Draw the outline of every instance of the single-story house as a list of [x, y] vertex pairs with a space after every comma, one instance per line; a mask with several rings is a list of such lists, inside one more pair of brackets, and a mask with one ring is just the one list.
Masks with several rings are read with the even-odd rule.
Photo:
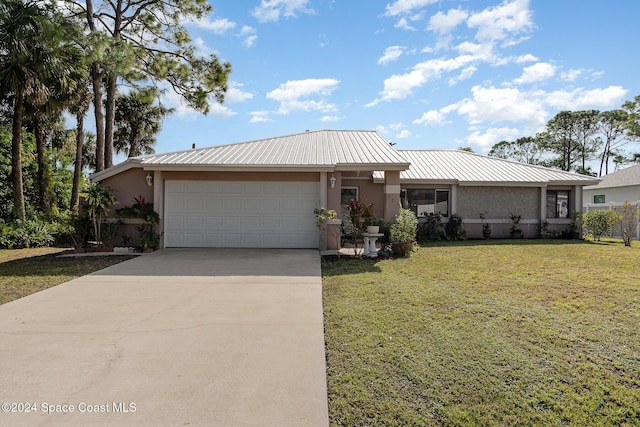
[[632, 166], [604, 176], [598, 184], [584, 187], [584, 194], [585, 204], [623, 203], [624, 201], [635, 202], [640, 200], [640, 164]]
[[333, 249], [337, 243], [316, 229], [313, 211], [319, 207], [336, 210], [341, 216], [341, 206], [353, 199], [373, 205], [375, 217], [391, 222], [402, 205], [421, 215], [438, 211], [447, 219], [453, 213], [461, 214], [469, 238], [482, 237], [481, 213], [493, 227], [492, 237], [509, 237], [510, 213], [521, 216], [525, 237], [538, 237], [542, 223], [547, 221], [550, 230], [562, 231], [571, 221], [573, 213], [582, 210], [582, 186], [598, 183], [597, 178], [494, 158], [459, 150], [397, 150], [376, 131], [322, 130], [232, 144], [136, 157], [92, 175], [91, 180], [113, 189], [122, 207], [140, 195], [152, 202], [161, 219], [157, 229], [163, 236], [161, 247], [228, 247], [317, 248], [326, 244]]

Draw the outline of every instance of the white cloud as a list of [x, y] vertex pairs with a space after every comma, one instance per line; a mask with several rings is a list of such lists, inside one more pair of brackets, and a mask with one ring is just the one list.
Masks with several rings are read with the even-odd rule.
[[[512, 36], [518, 34], [525, 33], [533, 27], [532, 16], [529, 6], [529, 0], [514, 0], [510, 1], [505, 1], [501, 4], [497, 6], [488, 8], [480, 12], [472, 14], [467, 21], [469, 28], [477, 28], [476, 39], [480, 41], [495, 41], [508, 39]], [[515, 42], [513, 39], [509, 42]]]
[[312, 79], [288, 81], [267, 94], [267, 98], [280, 102], [279, 113], [283, 114], [287, 114], [294, 111], [308, 111], [335, 112], [338, 108], [333, 104], [322, 101], [303, 99], [314, 96], [327, 97], [339, 86], [339, 81], [334, 79], [326, 78], [324, 79]]
[[403, 130], [395, 136], [398, 139], [404, 139], [413, 136], [413, 133], [408, 130]]
[[409, 24], [406, 18], [404, 17], [400, 19], [397, 22], [394, 27], [406, 30], [415, 30], [415, 28]]
[[423, 114], [421, 118], [413, 121], [414, 124], [423, 125], [438, 125], [443, 123], [445, 119], [445, 115], [441, 111], [435, 110], [429, 110]]
[[472, 99], [467, 98], [459, 103], [457, 110], [459, 114], [466, 116], [470, 123], [479, 123], [485, 121], [499, 122], [504, 121], [519, 121], [538, 124], [545, 124], [547, 113], [544, 109], [544, 106], [539, 97], [533, 96], [529, 93], [522, 92], [516, 88], [502, 88], [474, 86], [472, 89]]
[[463, 69], [460, 74], [456, 77], [450, 78], [448, 82], [450, 87], [456, 84], [461, 81], [466, 80], [472, 77], [475, 72], [477, 71], [477, 67], [476, 67], [472, 65]]
[[559, 90], [544, 94], [545, 103], [560, 110], [577, 110], [593, 108], [606, 108], [620, 105], [623, 101], [628, 91], [620, 86], [608, 86], [610, 87], [586, 90], [582, 88], [578, 88], [572, 91], [565, 91]]
[[548, 79], [554, 76], [556, 71], [556, 67], [548, 63], [540, 62], [523, 69], [523, 73], [521, 77], [514, 80], [515, 84], [521, 84], [532, 83]]
[[503, 140], [513, 140], [521, 136], [521, 130], [513, 128], [504, 127], [500, 128], [492, 128], [485, 129], [482, 133], [476, 130], [463, 139], [468, 143], [480, 147], [485, 152], [489, 150], [495, 144]]
[[214, 51], [206, 45], [206, 43], [203, 38], [198, 37], [193, 40], [193, 45], [194, 45], [196, 49], [196, 53], [201, 56], [206, 56], [210, 55], [214, 53]]
[[244, 25], [241, 31], [237, 36], [244, 39], [242, 44], [246, 47], [252, 47], [255, 43], [258, 37], [256, 33], [256, 31], [253, 27]]
[[203, 29], [209, 30], [218, 35], [224, 35], [228, 31], [236, 27], [236, 23], [231, 21], [226, 18], [222, 18], [211, 20], [207, 18], [202, 19], [197, 21], [192, 21], [192, 23], [199, 27]]
[[583, 70], [575, 69], [571, 69], [568, 71], [564, 71], [560, 73], [560, 77], [562, 80], [572, 82], [576, 80], [579, 76], [583, 74]]
[[409, 96], [415, 88], [422, 86], [431, 80], [439, 77], [444, 72], [450, 72], [467, 66], [472, 62], [476, 60], [476, 57], [469, 55], [462, 55], [455, 58], [447, 59], [435, 59], [423, 62], [414, 66], [412, 70], [408, 73], [400, 75], [393, 75], [384, 81], [384, 89], [380, 93], [381, 97], [366, 105], [373, 106], [384, 100], [399, 99], [403, 99]]
[[321, 119], [322, 122], [334, 122], [338, 121], [342, 119], [340, 116], [334, 115], [329, 115], [327, 116], [323, 116]]
[[[588, 90], [581, 88], [570, 90], [560, 90], [549, 92], [540, 90], [522, 91], [514, 87], [503, 88], [474, 86], [472, 90], [472, 97], [466, 98], [459, 102], [444, 107], [439, 110], [431, 110], [423, 114], [421, 118], [415, 120], [413, 124], [434, 125], [443, 123], [447, 114], [454, 111], [465, 118], [472, 125], [478, 125], [485, 122], [497, 123], [506, 122], [518, 122], [526, 124], [530, 129], [538, 129], [544, 126], [554, 111], [609, 108], [621, 104], [628, 91], [620, 86], [613, 86]], [[493, 140], [486, 135], [476, 132], [474, 137], [477, 145], [482, 145], [480, 141]]]
[[538, 61], [538, 58], [531, 54], [526, 54], [524, 55], [518, 56], [515, 60], [516, 63], [522, 63], [533, 62]]
[[396, 61], [402, 54], [405, 49], [401, 46], [391, 46], [386, 48], [384, 53], [382, 57], [378, 60], [378, 64], [386, 64], [390, 62]]
[[288, 17], [295, 17], [297, 13], [315, 14], [314, 10], [307, 7], [308, 0], [261, 0], [260, 5], [253, 9], [251, 13], [259, 22], [271, 22], [278, 21], [281, 16]]
[[387, 4], [386, 9], [385, 15], [390, 16], [394, 16], [402, 14], [408, 14], [416, 10], [437, 2], [439, 0], [397, 0], [392, 4]]
[[241, 89], [244, 85], [240, 83], [233, 81], [229, 82], [227, 90], [225, 94], [225, 103], [239, 103], [253, 98], [254, 95], [251, 93], [242, 91]]
[[252, 123], [263, 123], [270, 122], [272, 121], [269, 116], [269, 112], [267, 111], [253, 111], [255, 112], [250, 112], [250, 113], [252, 117], [249, 122]]
[[439, 12], [432, 16], [429, 21], [429, 29], [440, 34], [447, 34], [466, 19], [469, 15], [467, 11], [458, 8], [449, 10], [446, 14], [441, 12]]

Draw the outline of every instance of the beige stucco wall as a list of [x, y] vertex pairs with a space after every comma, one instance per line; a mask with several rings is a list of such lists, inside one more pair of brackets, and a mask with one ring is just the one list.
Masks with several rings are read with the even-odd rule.
[[540, 188], [534, 187], [468, 187], [462, 186], [458, 188], [458, 207], [457, 212], [463, 218], [474, 218], [479, 219], [480, 213], [486, 212], [487, 218], [498, 219], [509, 219], [511, 213], [521, 215], [523, 219], [540, 219]]
[[526, 238], [538, 237], [541, 209], [541, 189], [537, 187], [480, 187], [460, 186], [457, 190], [457, 212], [463, 219], [468, 238], [482, 238], [482, 226], [480, 220], [480, 213], [486, 213], [486, 217], [492, 228], [492, 238], [508, 238], [510, 234], [511, 221], [510, 214], [521, 215], [522, 219], [520, 224]]
[[111, 188], [119, 203], [114, 206], [112, 210], [126, 206], [130, 206], [135, 203], [134, 199], [143, 196], [146, 202], [153, 202], [153, 187], [149, 187], [146, 182], [146, 176], [147, 172], [140, 168], [132, 168], [121, 173], [105, 179], [99, 183], [104, 187]]

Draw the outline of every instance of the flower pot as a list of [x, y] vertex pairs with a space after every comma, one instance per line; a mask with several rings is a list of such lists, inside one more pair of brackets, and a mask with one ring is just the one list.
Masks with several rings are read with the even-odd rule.
[[511, 238], [515, 239], [519, 239], [523, 238], [523, 231], [521, 230], [513, 230], [515, 231], [511, 231]]
[[367, 226], [367, 233], [371, 234], [375, 234], [379, 233], [379, 226]]
[[396, 243], [392, 245], [392, 248], [394, 255], [401, 257], [405, 256], [407, 252], [411, 250], [412, 246], [412, 243]]

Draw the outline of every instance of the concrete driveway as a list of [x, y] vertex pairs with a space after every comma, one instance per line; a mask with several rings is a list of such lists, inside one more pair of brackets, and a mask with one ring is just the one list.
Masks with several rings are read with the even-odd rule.
[[0, 402], [5, 402], [0, 413], [0, 425], [83, 426], [89, 425], [230, 426], [328, 426], [320, 260], [316, 250], [168, 249], [134, 259], [13, 302], [0, 306]]

